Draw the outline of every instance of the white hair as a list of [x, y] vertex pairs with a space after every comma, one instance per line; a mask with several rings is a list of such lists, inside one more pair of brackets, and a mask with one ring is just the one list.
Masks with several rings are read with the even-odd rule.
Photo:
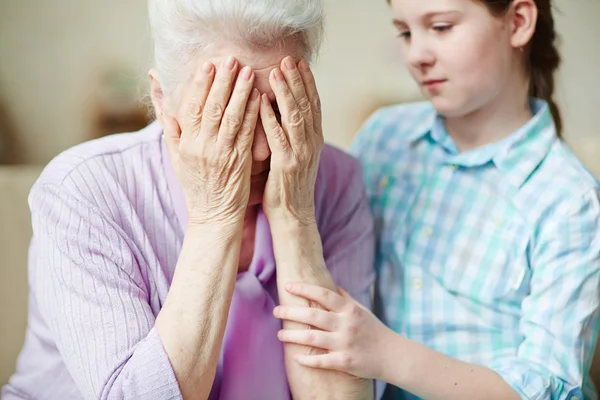
[[299, 42], [305, 51], [305, 58], [309, 61], [317, 54], [322, 39], [324, 19], [323, 0], [148, 0], [150, 27], [154, 43], [154, 60], [161, 87], [166, 98], [177, 99], [184, 83], [191, 75], [198, 55], [213, 46], [225, 43], [229, 43], [258, 50], [279, 45], [290, 38]]

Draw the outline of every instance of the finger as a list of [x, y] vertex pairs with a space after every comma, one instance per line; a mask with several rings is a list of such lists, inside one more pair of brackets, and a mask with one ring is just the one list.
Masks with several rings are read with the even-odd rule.
[[290, 293], [296, 296], [302, 297], [308, 300], [311, 300], [319, 304], [327, 310], [335, 312], [340, 312], [344, 307], [347, 302], [343, 297], [331, 290], [320, 286], [303, 283], [290, 283], [286, 284], [285, 289]]
[[163, 133], [166, 147], [172, 159], [179, 154], [179, 144], [180, 140], [181, 132], [179, 125], [176, 119], [164, 113], [161, 119], [163, 127]]
[[312, 368], [334, 370], [349, 373], [354, 370], [355, 364], [350, 356], [344, 353], [336, 352], [332, 352], [327, 354], [307, 355], [309, 354], [299, 354], [294, 357], [299, 364]]
[[335, 344], [334, 335], [330, 332], [326, 332], [312, 329], [298, 330], [291, 330], [283, 329], [278, 332], [278, 339], [285, 343], [291, 343], [326, 350], [333, 350]]
[[332, 332], [336, 330], [336, 324], [334, 320], [336, 316], [336, 314], [320, 309], [309, 307], [299, 307], [277, 306], [273, 312], [275, 317], [283, 320], [301, 323], [312, 326], [319, 329]]
[[269, 146], [273, 152], [287, 154], [291, 149], [288, 139], [283, 129], [277, 119], [267, 94], [263, 94], [260, 106], [260, 114], [261, 120], [267, 139]]
[[338, 291], [341, 296], [349, 300], [354, 300], [352, 296], [341, 287], [338, 286]]
[[341, 296], [347, 300], [347, 304], [349, 305], [353, 304], [365, 310], [371, 314], [371, 310], [370, 310], [351, 296], [349, 293], [342, 288], [338, 286], [338, 291]]
[[233, 146], [244, 121], [244, 117], [250, 94], [252, 91], [254, 79], [254, 73], [250, 67], [246, 66], [241, 70], [234, 87], [233, 92], [224, 113], [219, 130], [218, 141], [227, 146]]
[[287, 84], [296, 102], [298, 108], [302, 114], [309, 127], [313, 127], [312, 107], [306, 92], [304, 82], [295, 61], [292, 57], [288, 56], [281, 63], [282, 68], [281, 69], [284, 75]]
[[192, 134], [194, 136], [198, 134], [200, 130], [202, 116], [208, 95], [211, 89], [213, 82], [215, 69], [212, 63], [206, 62], [200, 70], [196, 72], [191, 83], [186, 88], [184, 92], [180, 108], [178, 114], [178, 120], [181, 121], [181, 127], [183, 132]]
[[237, 138], [237, 144], [240, 154], [247, 154], [251, 156], [250, 150], [252, 145], [260, 107], [260, 93], [255, 87], [251, 92], [249, 99], [246, 106], [246, 110], [243, 119], [242, 126]]
[[219, 68], [216, 73], [214, 83], [207, 98], [202, 117], [201, 125], [202, 133], [208, 137], [217, 137], [225, 109], [231, 95], [233, 82], [238, 64], [234, 57], [229, 57]]
[[313, 120], [313, 127], [316, 134], [322, 137], [322, 120], [320, 96], [319, 96], [314, 76], [307, 61], [303, 59], [298, 65], [298, 67], [304, 83], [304, 87], [311, 105]]
[[277, 103], [282, 117], [282, 123], [288, 137], [291, 147], [295, 148], [305, 141], [304, 122], [304, 118], [297, 105], [293, 95], [280, 69], [275, 67], [271, 72], [269, 78], [270, 84], [272, 89], [275, 94]]

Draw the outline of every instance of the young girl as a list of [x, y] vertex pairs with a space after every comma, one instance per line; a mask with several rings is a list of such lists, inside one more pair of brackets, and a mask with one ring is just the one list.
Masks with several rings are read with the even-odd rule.
[[560, 139], [561, 125], [558, 109], [553, 101], [553, 74], [559, 63], [550, 0], [391, 0], [393, 23], [397, 27], [406, 64], [430, 102], [382, 108], [366, 124], [352, 148], [363, 164], [371, 204], [379, 229], [376, 296], [376, 312], [385, 325], [345, 293], [292, 282], [286, 286], [290, 293], [319, 303], [325, 310], [279, 306], [273, 313], [279, 318], [314, 326], [315, 330], [281, 330], [280, 340], [327, 350], [326, 354], [309, 354], [296, 358], [303, 365], [346, 372], [361, 377], [388, 382], [385, 399], [571, 399], [596, 398], [595, 390], [587, 376], [598, 333], [600, 285], [600, 202], [599, 185]]

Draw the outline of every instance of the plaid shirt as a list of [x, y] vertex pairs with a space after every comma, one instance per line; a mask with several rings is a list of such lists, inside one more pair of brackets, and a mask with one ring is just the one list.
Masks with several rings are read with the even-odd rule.
[[[368, 192], [378, 231], [376, 312], [387, 325], [404, 336], [457, 359], [486, 366], [494, 370], [525, 399], [571, 399], [597, 398], [588, 374], [599, 328], [600, 278], [600, 185], [557, 136], [547, 103], [533, 98], [530, 103], [534, 116], [525, 126], [501, 141], [460, 153], [444, 127], [444, 121], [427, 102], [379, 109], [365, 124], [352, 146], [352, 152], [362, 162]], [[413, 395], [391, 388], [396, 398], [415, 399]]]

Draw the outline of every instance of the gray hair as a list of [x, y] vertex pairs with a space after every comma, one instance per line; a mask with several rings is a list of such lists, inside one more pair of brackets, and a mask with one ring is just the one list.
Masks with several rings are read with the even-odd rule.
[[191, 75], [197, 56], [213, 46], [227, 42], [258, 50], [280, 45], [287, 39], [297, 40], [303, 47], [308, 61], [314, 58], [318, 52], [323, 34], [324, 17], [323, 0], [148, 0], [150, 27], [154, 44], [155, 66], [165, 97], [175, 100], [179, 97], [183, 84]]

